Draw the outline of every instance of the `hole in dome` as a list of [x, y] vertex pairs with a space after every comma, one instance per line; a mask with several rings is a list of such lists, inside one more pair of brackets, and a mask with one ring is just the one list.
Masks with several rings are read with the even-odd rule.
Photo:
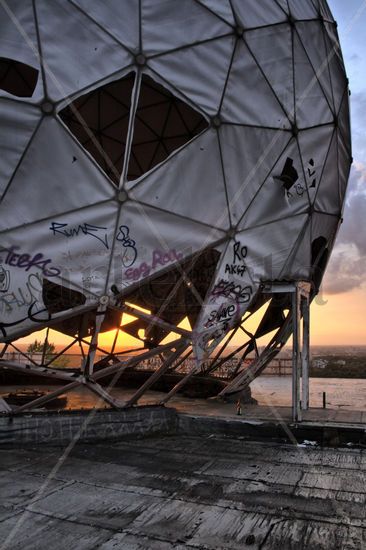
[[[59, 115], [72, 133], [114, 183], [118, 184], [122, 173], [131, 104], [131, 98], [134, 82], [135, 74], [131, 73], [121, 79], [104, 85], [76, 99], [62, 110]], [[203, 116], [148, 76], [143, 74], [138, 104], [136, 112], [133, 139], [127, 179], [132, 180], [141, 176], [168, 157], [173, 152], [209, 126]]]
[[140, 95], [136, 115], [128, 178], [130, 180], [138, 178], [166, 159], [170, 154], [188, 142], [195, 136], [208, 127], [208, 123], [202, 115], [162, 86], [146, 75], [143, 75], [141, 84]]
[[135, 74], [131, 73], [121, 79], [111, 82], [76, 99], [58, 114], [84, 148], [88, 151], [103, 170], [114, 183], [118, 184], [122, 172], [129, 118], [129, 114], [131, 103], [131, 97]]
[[43, 280], [42, 297], [43, 301], [49, 313], [54, 314], [82, 305], [86, 302], [86, 296], [80, 292], [74, 290], [45, 279]]
[[311, 250], [312, 277], [313, 282], [316, 289], [318, 290], [320, 286], [323, 275], [327, 264], [329, 253], [328, 247], [328, 243], [326, 237], [321, 236], [313, 240]]
[[36, 69], [24, 63], [11, 59], [0, 57], [0, 89], [12, 95], [19, 97], [32, 97], [37, 84], [39, 71]]

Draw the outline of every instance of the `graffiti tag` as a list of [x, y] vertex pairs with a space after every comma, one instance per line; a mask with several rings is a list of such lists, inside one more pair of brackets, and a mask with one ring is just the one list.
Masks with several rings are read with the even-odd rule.
[[130, 236], [130, 230], [128, 226], [122, 225], [119, 227], [119, 231], [116, 237], [117, 240], [122, 243], [124, 250], [122, 258], [122, 265], [126, 268], [132, 266], [135, 262], [137, 257], [136, 242]]
[[0, 258], [4, 265], [8, 265], [16, 267], [29, 271], [33, 267], [40, 268], [44, 276], [51, 277], [59, 275], [61, 273], [60, 269], [55, 267], [51, 267], [52, 261], [51, 259], [46, 259], [42, 253], [37, 253], [33, 256], [29, 254], [25, 253], [16, 253], [15, 251], [20, 248], [17, 246], [12, 246], [9, 248], [4, 248], [1, 250], [6, 252], [5, 260]]
[[237, 303], [249, 303], [252, 293], [252, 287], [248, 285], [246, 286], [242, 286], [233, 282], [230, 282], [224, 279], [220, 279], [213, 289], [211, 294], [215, 298], [221, 297], [231, 299]]
[[150, 263], [144, 262], [137, 268], [130, 268], [126, 270], [125, 275], [128, 280], [136, 281], [143, 277], [147, 276], [158, 267], [163, 267], [173, 262], [179, 261], [183, 258], [183, 254], [178, 252], [174, 249], [168, 251], [154, 250], [152, 253], [152, 258]]
[[108, 236], [105, 232], [102, 237], [102, 232], [108, 229], [105, 227], [99, 226], [87, 223], [83, 223], [76, 226], [72, 227], [67, 223], [51, 222], [50, 230], [52, 231], [54, 236], [57, 235], [62, 235], [67, 238], [76, 237], [81, 234], [90, 236], [96, 239], [102, 243], [109, 250], [108, 240]]
[[43, 281], [41, 277], [37, 272], [29, 274], [25, 285], [9, 292], [0, 295], [0, 304], [1, 306], [0, 311], [11, 312], [15, 307], [17, 308], [26, 306], [35, 305], [42, 290]]
[[5, 270], [0, 264], [0, 292], [7, 292], [9, 288], [10, 284], [10, 274], [9, 270]]

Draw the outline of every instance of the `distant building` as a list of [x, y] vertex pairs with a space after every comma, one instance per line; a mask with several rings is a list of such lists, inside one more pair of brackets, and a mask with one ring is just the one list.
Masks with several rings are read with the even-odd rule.
[[312, 367], [314, 368], [323, 369], [327, 367], [328, 363], [328, 361], [324, 359], [314, 359], [312, 362]]

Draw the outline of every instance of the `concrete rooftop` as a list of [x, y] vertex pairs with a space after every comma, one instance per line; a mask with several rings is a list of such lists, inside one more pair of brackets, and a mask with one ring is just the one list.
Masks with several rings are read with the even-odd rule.
[[73, 448], [46, 446], [0, 449], [0, 548], [43, 550], [85, 549], [178, 550], [187, 548], [214, 549], [362, 549], [366, 547], [366, 451], [295, 446], [215, 436], [192, 436], [178, 435], [93, 444], [80, 443]]

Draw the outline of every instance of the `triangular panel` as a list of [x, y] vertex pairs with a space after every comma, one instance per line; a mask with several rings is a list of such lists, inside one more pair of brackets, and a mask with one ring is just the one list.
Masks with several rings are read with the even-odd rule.
[[283, 267], [287, 262], [297, 241], [299, 235], [306, 223], [308, 218], [308, 214], [300, 214], [262, 226], [247, 230], [238, 234], [237, 238], [247, 249], [247, 253], [245, 262], [253, 281], [271, 281], [279, 279], [282, 275], [282, 271]]
[[293, 70], [292, 37], [291, 28], [287, 25], [281, 26], [271, 26], [264, 29], [253, 30], [245, 34], [246, 41], [250, 49], [265, 75], [270, 85], [287, 113], [290, 120], [293, 120], [294, 114], [294, 89]]
[[340, 48], [338, 36], [335, 26], [336, 24], [324, 23], [324, 33], [328, 55], [327, 58], [331, 75], [332, 86], [334, 99], [335, 113], [338, 114], [344, 94], [348, 87], [348, 81], [345, 73], [344, 64]]
[[298, 144], [296, 140], [292, 139], [265, 181], [260, 186], [256, 195], [253, 199], [243, 218], [239, 224], [239, 229], [246, 229], [251, 227], [269, 223], [275, 220], [287, 218], [308, 210], [309, 206], [308, 196]]
[[[48, 97], [53, 100], [58, 100], [66, 98], [85, 88], [92, 87], [98, 81], [131, 64], [132, 58], [128, 51], [100, 28], [97, 24], [92, 23], [88, 17], [69, 2], [38, 0], [37, 5], [37, 15], [46, 75], [46, 80]], [[73, 38], [78, 35], [78, 46], [76, 51]], [[63, 32], [59, 33], [61, 27]]]
[[119, 0], [116, 2], [112, 0], [100, 2], [91, 2], [88, 0], [70, 0], [75, 4], [79, 6], [84, 12], [100, 24], [119, 41], [128, 48], [134, 51], [138, 51], [139, 45], [139, 11], [138, 2], [129, 0]]
[[29, 143], [34, 133], [41, 114], [38, 109], [24, 104], [21, 105], [12, 101], [6, 101], [5, 99], [0, 102], [0, 117], [1, 121], [0, 128], [0, 147], [1, 153], [0, 174], [0, 197], [2, 196], [16, 170], [17, 166]]
[[234, 26], [235, 22], [230, 2], [230, 0], [196, 0], [201, 4], [205, 6], [211, 11], [216, 14], [230, 24]]
[[352, 161], [347, 147], [346, 147], [343, 139], [338, 130], [338, 156], [339, 178], [339, 196], [342, 205], [345, 198], [347, 187], [350, 171]]
[[286, 280], [301, 280], [305, 281], [309, 279], [311, 274], [311, 234], [312, 232], [311, 227], [312, 225], [310, 216], [306, 219], [298, 238], [295, 243], [292, 251], [280, 274], [280, 278]]
[[332, 14], [330, 10], [328, 5], [327, 0], [317, 0], [318, 4], [319, 2], [320, 12], [324, 18], [325, 19], [331, 22], [334, 22], [334, 19]]
[[250, 28], [281, 23], [286, 22], [287, 18], [286, 14], [277, 3], [272, 0], [261, 0], [261, 3], [256, 0], [247, 0], [244, 2], [241, 0], [231, 0], [231, 1], [238, 23], [245, 28]]
[[349, 92], [347, 87], [344, 94], [339, 112], [338, 119], [338, 125], [340, 132], [344, 145], [348, 151], [351, 158], [351, 141], [352, 143], [351, 134], [350, 118], [349, 103]]
[[[135, 186], [130, 193], [132, 198], [177, 214], [214, 226], [228, 230], [230, 226], [227, 208], [224, 182], [217, 135], [216, 131], [211, 129], [195, 139], [188, 145], [178, 152], [173, 157]], [[174, 184], [176, 174], [180, 174], [179, 183]], [[204, 184], [205, 179], [210, 183], [208, 189]], [[221, 212], [218, 216], [218, 204]]]
[[330, 255], [340, 224], [340, 220], [338, 216], [334, 216], [323, 214], [314, 213], [312, 217], [311, 250], [311, 270], [312, 280], [315, 287], [317, 290], [319, 288], [323, 275], [329, 259]]
[[231, 27], [194, 0], [179, 0], [179, 2], [168, 2], [165, 0], [154, 0], [153, 2], [147, 1], [142, 1], [141, 6], [142, 40], [142, 45], [144, 53], [148, 56], [165, 52], [202, 41], [211, 39], [231, 32]]
[[236, 224], [240, 220], [261, 186], [272, 170], [290, 140], [290, 133], [271, 130], [228, 125], [224, 124], [220, 129], [219, 133], [222, 152], [224, 171], [232, 222]]
[[[330, 185], [328, 192], [333, 196], [337, 178], [330, 163], [325, 169], [324, 165], [328, 157], [331, 164], [336, 165], [337, 157], [337, 150], [331, 150], [332, 137], [335, 131], [333, 125], [328, 125], [301, 131], [298, 136], [299, 143], [303, 167], [305, 174], [305, 178], [311, 204], [314, 204], [315, 198], [318, 192], [322, 178], [328, 178]], [[327, 177], [327, 167], [330, 173]]]
[[238, 323], [252, 301], [259, 287], [258, 283], [253, 281], [251, 274], [247, 267], [246, 261], [248, 250], [241, 237], [229, 241], [218, 266], [194, 330], [194, 348], [197, 360], [201, 360], [209, 355], [210, 349], [214, 349], [232, 327]]
[[[16, 227], [20, 220], [25, 224], [65, 212], [103, 201], [113, 197], [114, 193], [112, 186], [87, 155], [62, 126], [60, 122], [51, 117], [45, 117], [32, 141], [8, 191], [0, 206], [0, 217], [4, 228]], [[42, 191], [37, 193], [32, 184], [35, 180]], [[72, 181], [72, 192], [66, 191]], [[30, 183], [28, 178], [31, 173], [33, 178]]]
[[328, 250], [330, 251], [332, 247], [337, 234], [338, 229], [340, 224], [340, 217], [332, 215], [317, 213], [312, 214], [312, 243], [320, 237], [324, 238], [327, 244]]
[[176, 52], [154, 58], [149, 61], [149, 66], [179, 90], [196, 105], [205, 112], [212, 116], [218, 112], [228, 73], [235, 43], [234, 37], [230, 36]]
[[295, 72], [296, 106], [296, 112], [297, 126], [300, 128], [333, 122], [334, 116], [323, 91], [319, 83], [319, 81], [310, 63], [306, 51], [305, 51], [298, 35], [294, 32], [294, 50]]
[[242, 124], [279, 128], [281, 129], [290, 127], [290, 123], [280, 104], [276, 98], [271, 88], [247, 47], [243, 40], [239, 40], [235, 53], [233, 65], [230, 72], [221, 112], [224, 121]]
[[317, 19], [319, 16], [319, 9], [316, 4], [317, 4], [317, 0], [311, 0], [306, 2], [295, 0], [288, 0], [290, 11], [291, 16], [296, 20], [302, 20]]
[[310, 22], [298, 22], [296, 25], [296, 29], [302, 43], [307, 53], [310, 62], [314, 69], [315, 74], [327, 98], [329, 105], [334, 109], [333, 93], [329, 67], [327, 60], [328, 52], [326, 48], [323, 32], [323, 24], [318, 21], [314, 21]]
[[316, 194], [315, 204], [315, 208], [321, 211], [339, 215], [341, 211], [341, 204], [339, 192], [338, 152], [338, 142], [336, 130], [333, 130], [331, 144], [330, 144], [326, 159], [323, 165], [323, 170]]

